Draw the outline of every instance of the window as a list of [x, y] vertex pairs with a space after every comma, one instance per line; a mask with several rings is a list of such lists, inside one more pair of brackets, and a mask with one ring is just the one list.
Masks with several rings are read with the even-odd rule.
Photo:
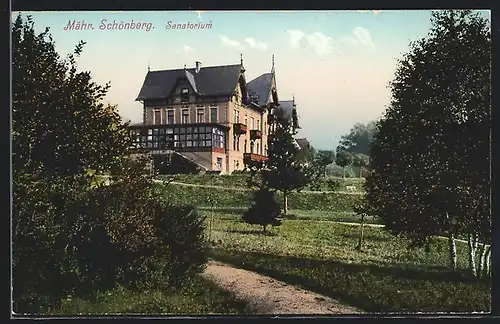
[[210, 122], [215, 123], [219, 122], [218, 121], [217, 115], [218, 111], [217, 107], [212, 106], [211, 108], [210, 106]]
[[182, 88], [181, 91], [181, 102], [184, 103], [188, 103], [189, 99], [189, 89], [187, 88]]
[[261, 154], [260, 150], [260, 146], [258, 142], [257, 144], [257, 154], [261, 155], [259, 154]]
[[253, 130], [254, 128], [254, 119], [252, 116], [250, 119], [250, 129]]
[[234, 110], [234, 123], [239, 123], [239, 111], [235, 109]]
[[266, 130], [267, 126], [266, 122], [264, 120], [263, 134], [265, 135], [266, 134]]
[[257, 130], [261, 130], [260, 124], [260, 120], [258, 118], [257, 120]]
[[197, 112], [197, 123], [204, 123], [205, 121], [205, 111], [202, 107], [202, 109], [198, 109]]
[[183, 109], [182, 112], [182, 123], [189, 123], [189, 110], [187, 109]]
[[254, 143], [252, 140], [250, 143], [250, 153], [254, 153]]
[[247, 153], [247, 141], [245, 138], [244, 145], [244, 153]]
[[265, 145], [264, 150], [264, 155], [266, 155], [267, 157], [268, 152], [267, 145]]
[[174, 110], [168, 110], [167, 113], [167, 124], [174, 124]]
[[153, 124], [161, 124], [161, 110], [154, 110], [153, 119]]
[[212, 143], [213, 147], [217, 148], [221, 148], [224, 149], [225, 147], [225, 138], [224, 133], [223, 131], [219, 129], [213, 128], [212, 133]]
[[246, 114], [245, 116], [244, 123], [247, 127], [248, 125], [248, 118]]
[[219, 157], [217, 157], [217, 168], [218, 170], [222, 170], [222, 168], [223, 158]]
[[239, 141], [239, 137], [237, 137], [236, 142], [236, 148], [238, 152], [240, 149]]
[[233, 138], [233, 150], [236, 150], [236, 146], [237, 138], [235, 135]]

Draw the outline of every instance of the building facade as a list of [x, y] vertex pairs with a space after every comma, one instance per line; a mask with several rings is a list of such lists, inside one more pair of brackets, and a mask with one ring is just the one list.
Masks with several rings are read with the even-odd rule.
[[269, 126], [269, 115], [281, 110], [283, 115], [289, 118], [297, 112], [294, 100], [283, 102], [281, 109], [277, 91], [274, 63], [270, 73], [266, 73], [247, 83], [244, 68], [242, 58], [240, 64], [220, 66], [202, 67], [200, 62], [196, 62], [194, 68], [156, 71], [148, 71], [137, 99], [143, 103], [143, 120], [141, 124], [131, 125], [129, 131], [135, 139], [135, 148], [140, 155], [144, 153], [168, 158], [156, 160], [169, 164], [171, 154], [181, 157], [205, 171], [227, 174], [244, 169], [246, 162], [267, 160], [267, 138], [272, 130]]

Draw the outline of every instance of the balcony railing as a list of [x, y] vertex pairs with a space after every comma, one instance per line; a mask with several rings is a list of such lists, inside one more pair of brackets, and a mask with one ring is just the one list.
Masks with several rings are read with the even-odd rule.
[[247, 132], [247, 126], [245, 124], [239, 123], [235, 123], [233, 124], [235, 136], [236, 135], [246, 134]]
[[260, 139], [262, 138], [262, 131], [258, 130], [251, 130], [250, 132], [250, 136], [251, 140]]
[[244, 153], [243, 158], [244, 158], [244, 162], [248, 164], [252, 162], [263, 162], [267, 160], [268, 158], [267, 156], [251, 153]]

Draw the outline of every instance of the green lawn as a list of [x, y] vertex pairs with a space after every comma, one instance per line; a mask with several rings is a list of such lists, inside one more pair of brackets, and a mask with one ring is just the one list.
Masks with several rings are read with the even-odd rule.
[[121, 288], [116, 289], [113, 291], [100, 294], [90, 300], [84, 300], [76, 298], [63, 300], [61, 307], [48, 313], [52, 315], [106, 315], [115, 314], [124, 315], [145, 314], [150, 315], [163, 314], [186, 315], [231, 314], [249, 314], [249, 309], [246, 302], [236, 299], [234, 295], [219, 288], [209, 280], [199, 277], [181, 289], [165, 291], [158, 290], [137, 292]]
[[[428, 253], [423, 249], [407, 249], [407, 241], [392, 236], [379, 228], [365, 228], [365, 243], [362, 253], [355, 249], [358, 239], [359, 227], [335, 223], [301, 220], [285, 220], [282, 226], [271, 229], [268, 236], [261, 235], [261, 228], [241, 223], [235, 213], [219, 212], [212, 217], [207, 217], [207, 230], [213, 243], [211, 257], [219, 261], [267, 275], [340, 300], [369, 312], [438, 311], [449, 312], [489, 311], [491, 295], [491, 282], [487, 282], [470, 279], [463, 273], [463, 269], [467, 264], [465, 244], [457, 243], [459, 265], [462, 269], [457, 273], [450, 273], [447, 269], [447, 240], [436, 240]], [[202, 212], [209, 216], [211, 212], [206, 210]]]

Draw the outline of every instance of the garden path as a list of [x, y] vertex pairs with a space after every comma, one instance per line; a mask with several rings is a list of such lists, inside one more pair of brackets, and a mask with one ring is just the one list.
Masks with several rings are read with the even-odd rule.
[[203, 275], [217, 284], [222, 288], [235, 294], [235, 296], [248, 302], [251, 309], [257, 314], [275, 315], [282, 314], [309, 315], [342, 314], [360, 314], [362, 311], [353, 307], [341, 304], [340, 302], [331, 298], [290, 285], [284, 282], [246, 270], [237, 268], [221, 263], [210, 261]]

